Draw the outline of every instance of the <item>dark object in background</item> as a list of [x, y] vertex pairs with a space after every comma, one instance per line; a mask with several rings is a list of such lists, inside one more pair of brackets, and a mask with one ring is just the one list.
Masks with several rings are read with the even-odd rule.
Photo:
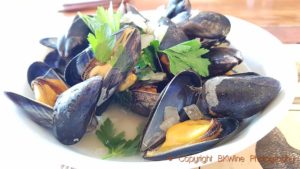
[[[67, 2], [63, 1], [62, 2], [62, 8], [58, 10], [60, 11], [58, 12], [74, 12], [82, 10], [92, 9], [96, 9], [99, 6], [103, 6], [104, 8], [108, 8], [110, 1], [106, 0], [82, 0], [81, 2], [77, 0], [73, 1], [75, 2], [73, 4], [72, 1], [68, 0]], [[119, 7], [122, 2], [122, 0], [113, 0], [112, 2], [113, 6], [115, 9]], [[125, 3], [129, 2], [129, 0], [123, 0], [123, 3]]]
[[[271, 132], [259, 141], [257, 142], [256, 147], [256, 154], [257, 158], [263, 169], [298, 169], [300, 165], [300, 150], [294, 148], [289, 145], [284, 136], [280, 131], [278, 128], [274, 128]], [[269, 160], [265, 158], [269, 158], [269, 159], [273, 158], [277, 158], [277, 160]]]

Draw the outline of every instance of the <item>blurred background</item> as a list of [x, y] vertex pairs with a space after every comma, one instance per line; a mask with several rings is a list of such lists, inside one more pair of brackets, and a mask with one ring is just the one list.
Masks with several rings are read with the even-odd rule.
[[[193, 9], [215, 11], [223, 14], [235, 16], [244, 19], [260, 26], [266, 29], [277, 37], [285, 43], [300, 43], [300, 17], [299, 13], [300, 5], [300, 0], [225, 0], [190, 0]], [[65, 5], [63, 9], [70, 12], [78, 10], [78, 9], [86, 11], [93, 11], [98, 4], [107, 5], [109, 1], [105, 0], [97, 0], [99, 1], [91, 0], [65, 0], [61, 2]], [[159, 5], [167, 4], [168, 0], [128, 0], [126, 1], [136, 6], [139, 10], [143, 10], [156, 9]], [[113, 2], [117, 5], [122, 1], [120, 0], [114, 0]]]

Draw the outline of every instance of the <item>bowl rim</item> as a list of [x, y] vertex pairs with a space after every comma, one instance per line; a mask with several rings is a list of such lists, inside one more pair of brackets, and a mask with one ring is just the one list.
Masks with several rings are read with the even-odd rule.
[[[176, 168], [189, 167], [195, 167], [209, 164], [212, 162], [204, 163], [194, 163], [182, 162], [178, 160], [151, 162], [153, 161], [141, 162], [129, 162], [117, 161], [103, 160], [83, 155], [73, 151], [66, 151], [65, 146], [59, 146], [55, 143], [50, 143], [45, 139], [39, 139], [40, 145], [33, 150], [41, 153], [38, 147], [42, 148], [48, 147], [45, 152], [51, 152], [51, 149], [56, 149], [50, 153], [56, 157], [52, 159], [43, 158], [48, 165], [51, 161], [52, 165], [59, 163], [60, 164], [70, 164], [76, 168], [87, 168], [85, 167], [93, 168], [106, 166], [113, 167], [123, 166], [130, 167], [136, 167], [155, 166], [159, 167], [164, 166]], [[275, 127], [276, 124], [283, 118], [286, 113], [283, 111], [288, 111], [288, 108], [292, 103], [294, 96], [293, 90], [296, 89], [297, 79], [297, 73], [296, 66], [291, 58], [286, 57], [283, 73], [289, 73], [289, 77], [284, 79], [281, 73], [279, 81], [282, 83], [282, 89], [280, 93], [280, 97], [276, 98], [275, 102], [272, 102], [272, 107], [268, 106], [265, 111], [279, 112], [272, 118], [273, 120], [266, 125], [263, 126], [266, 128], [259, 128], [259, 126], [255, 126], [250, 129], [255, 130], [259, 130], [259, 132], [250, 131], [249, 127], [244, 130], [255, 134], [255, 139], [250, 139], [245, 142], [239, 142], [240, 144], [234, 149], [229, 151], [227, 155], [232, 155], [246, 148], [254, 143], [264, 136]], [[273, 50], [273, 54], [278, 55], [284, 54], [282, 48], [282, 43], [278, 39], [268, 32], [261, 28], [247, 21], [231, 16], [226, 15], [233, 24], [234, 30], [238, 27], [247, 28], [254, 31], [252, 36], [260, 36], [262, 42], [268, 42], [270, 47], [269, 48]], [[223, 147], [234, 146], [229, 143], [227, 143], [210, 150], [204, 152], [200, 154], [196, 154], [191, 156], [209, 155], [208, 156], [212, 155], [215, 163], [218, 154], [217, 150], [229, 150]], [[258, 121], [261, 124], [271, 118], [265, 114], [260, 115]], [[38, 134], [45, 131], [40, 129], [36, 134], [31, 128], [32, 136], [41, 137]], [[33, 158], [27, 157], [34, 163]], [[28, 129], [34, 125], [27, 125]], [[14, 107], [11, 111], [17, 111]], [[229, 40], [230, 38], [232, 34], [229, 34]], [[276, 74], [270, 74], [276, 77]], [[37, 154], [30, 154], [32, 155], [37, 156]], [[148, 10], [152, 12], [156, 10]], [[18, 116], [20, 114], [14, 113]]]

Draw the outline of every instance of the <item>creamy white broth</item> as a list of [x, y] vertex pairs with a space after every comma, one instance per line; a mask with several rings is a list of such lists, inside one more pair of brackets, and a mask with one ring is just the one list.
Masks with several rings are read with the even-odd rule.
[[[113, 104], [108, 107], [108, 108], [98, 119], [99, 125], [98, 123], [97, 129], [98, 129], [100, 125], [104, 122], [106, 118], [109, 118], [112, 122], [114, 126], [116, 129], [117, 133], [124, 131], [126, 139], [131, 139], [135, 137], [137, 133], [137, 129], [140, 125], [144, 125], [146, 122], [147, 118], [133, 113], [129, 110], [125, 109], [119, 105], [117, 104]], [[107, 149], [97, 137], [95, 133], [96, 131], [96, 130], [86, 134], [85, 135], [81, 140], [81, 141], [76, 144], [72, 146], [70, 146], [74, 151], [90, 156], [94, 157], [99, 158], [107, 153]]]

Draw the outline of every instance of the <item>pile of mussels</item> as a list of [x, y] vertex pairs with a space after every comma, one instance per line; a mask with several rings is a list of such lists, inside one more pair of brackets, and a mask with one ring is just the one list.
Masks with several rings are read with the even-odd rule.
[[[53, 135], [63, 144], [70, 145], [79, 142], [86, 132], [92, 131], [97, 127], [98, 123], [96, 116], [100, 116], [112, 101], [115, 95], [125, 88], [130, 94], [131, 101], [124, 106], [141, 115], [149, 117], [141, 142], [140, 150], [144, 153], [144, 158], [152, 160], [160, 160], [194, 154], [211, 148], [225, 138], [234, 134], [243, 119], [250, 117], [263, 110], [278, 94], [280, 90], [280, 82], [270, 77], [262, 76], [253, 72], [239, 73], [235, 72], [228, 74], [232, 69], [243, 61], [241, 54], [237, 49], [231, 47], [226, 38], [231, 26], [230, 21], [224, 15], [213, 12], [200, 12], [192, 17], [191, 12], [191, 6], [189, 0], [170, 0], [165, 9], [166, 15], [159, 20], [158, 25], [167, 26], [167, 30], [162, 39], [160, 45], [161, 50], [165, 49], [188, 40], [198, 38], [209, 51], [204, 57], [210, 59], [209, 72], [209, 77], [202, 77], [192, 71], [188, 70], [172, 76], [168, 70], [168, 64], [165, 60], [163, 55], [157, 56], [156, 63], [167, 76], [160, 80], [136, 81], [128, 86], [128, 81], [134, 73], [135, 65], [141, 52], [141, 34], [135, 22], [123, 23], [121, 31], [115, 35], [118, 43], [123, 45], [124, 49], [113, 68], [102, 65], [96, 60], [87, 40], [87, 35], [91, 32], [81, 18], [76, 16], [66, 34], [60, 38], [45, 38], [40, 41], [43, 45], [53, 49], [45, 58], [43, 62], [34, 62], [29, 68], [27, 74], [28, 82], [35, 95], [35, 100], [10, 92], [5, 93], [15, 104], [19, 106], [28, 117], [41, 126], [52, 131]], [[121, 5], [122, 10], [138, 17], [146, 23], [148, 19], [143, 16], [130, 4]]]

